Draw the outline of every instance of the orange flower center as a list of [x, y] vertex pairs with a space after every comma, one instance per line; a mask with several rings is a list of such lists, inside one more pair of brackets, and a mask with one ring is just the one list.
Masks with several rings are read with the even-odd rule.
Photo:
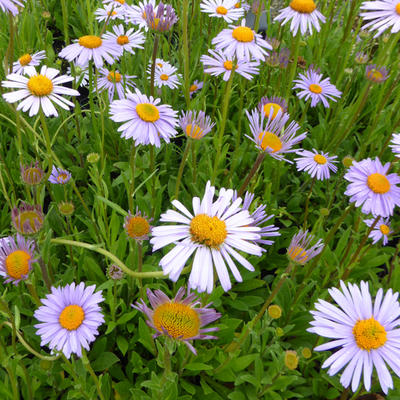
[[166, 81], [170, 78], [169, 77], [167, 74], [161, 74], [160, 77], [161, 80]]
[[109, 16], [113, 16], [117, 15], [117, 12], [115, 11], [111, 11], [113, 12], [108, 11], [107, 14]]
[[327, 158], [322, 155], [316, 154], [314, 157], [314, 161], [319, 164], [322, 165], [326, 164], [327, 162]]
[[[232, 61], [228, 60], [226, 61], [225, 61], [223, 65], [226, 70], [231, 70], [233, 69], [233, 65]], [[234, 69], [236, 70], [237, 68], [237, 64]]]
[[242, 26], [240, 26], [235, 28], [232, 32], [232, 37], [238, 41], [247, 43], [248, 42], [252, 42], [254, 38], [254, 34], [252, 30], [248, 27]]
[[292, 0], [290, 4], [290, 7], [294, 10], [300, 13], [304, 13], [309, 14], [313, 12], [316, 8], [316, 6], [313, 0]]
[[382, 224], [381, 224], [379, 228], [382, 234], [386, 236], [389, 235], [390, 231], [390, 229], [388, 225]]
[[146, 218], [144, 218], [140, 216], [132, 216], [128, 221], [125, 227], [126, 231], [128, 235], [129, 236], [134, 239], [140, 238], [150, 233], [150, 226]]
[[40, 74], [30, 78], [27, 84], [28, 88], [33, 95], [39, 97], [46, 96], [53, 92], [53, 84], [51, 80], [47, 76], [41, 75]]
[[368, 72], [367, 76], [370, 80], [379, 82], [379, 81], [383, 79], [383, 75], [380, 71], [376, 69], [373, 69]]
[[108, 81], [109, 81], [113, 83], [119, 83], [122, 79], [122, 75], [120, 73], [116, 72], [110, 71], [107, 77]]
[[265, 117], [269, 118], [272, 109], [273, 111], [271, 118], [273, 120], [277, 115], [279, 111], [283, 112], [283, 111], [282, 107], [278, 104], [274, 103], [266, 103], [263, 108], [265, 116]]
[[138, 115], [143, 121], [148, 122], [154, 122], [158, 120], [159, 118], [159, 112], [157, 108], [157, 107], [152, 104], [148, 103], [141, 103], [136, 106], [136, 111]]
[[191, 220], [190, 227], [191, 238], [193, 242], [195, 242], [206, 245], [210, 247], [217, 248], [222, 244], [223, 244], [227, 236], [227, 231], [225, 222], [221, 220], [216, 216], [211, 217], [206, 214], [198, 214]]
[[57, 177], [57, 181], [59, 182], [63, 182], [68, 179], [68, 175], [67, 174], [62, 172], [63, 173], [60, 173]]
[[370, 319], [360, 320], [356, 323], [352, 330], [356, 343], [358, 347], [364, 350], [370, 351], [372, 349], [378, 349], [386, 343], [387, 339], [387, 335], [384, 327], [377, 321], [372, 317]]
[[378, 173], [374, 173], [367, 177], [367, 184], [370, 189], [375, 193], [379, 194], [383, 194], [387, 193], [390, 189], [391, 185], [389, 181], [385, 175]]
[[102, 40], [100, 37], [93, 35], [88, 35], [80, 37], [78, 42], [81, 46], [92, 49], [100, 47], [102, 44]]
[[194, 84], [190, 86], [189, 91], [192, 92], [196, 91], [198, 87], [198, 86]]
[[309, 89], [312, 92], [318, 94], [322, 93], [322, 87], [320, 85], [316, 84], [310, 84]]
[[30, 254], [28, 252], [21, 250], [16, 250], [8, 255], [5, 261], [5, 265], [9, 276], [15, 279], [21, 279], [22, 275], [27, 275], [29, 271], [29, 262], [31, 258]]
[[119, 35], [117, 39], [117, 43], [120, 45], [124, 45], [129, 43], [129, 38], [125, 35]]
[[19, 58], [19, 62], [21, 66], [25, 66], [29, 64], [32, 60], [32, 58], [30, 54], [25, 54]]
[[308, 259], [307, 253], [304, 248], [300, 247], [301, 246], [297, 246], [293, 248], [288, 250], [288, 254], [289, 256], [292, 260], [296, 260], [297, 257], [301, 259], [303, 263], [304, 262]]
[[397, 4], [395, 8], [397, 14], [400, 15], [400, 2], [398, 3]]
[[202, 128], [200, 126], [196, 125], [188, 124], [186, 128], [186, 134], [190, 137], [194, 139], [199, 139], [201, 136], [203, 132]]
[[70, 331], [75, 330], [81, 325], [84, 319], [85, 315], [84, 311], [81, 306], [75, 305], [69, 305], [64, 308], [59, 317], [59, 321], [61, 326], [66, 329]]
[[274, 153], [278, 151], [282, 148], [282, 143], [278, 136], [276, 134], [269, 132], [261, 132], [258, 138], [261, 142], [260, 146], [264, 151], [268, 148], [272, 149], [273, 154]]
[[221, 15], [226, 15], [228, 11], [225, 7], [221, 6], [219, 6], [216, 8], [216, 12]]

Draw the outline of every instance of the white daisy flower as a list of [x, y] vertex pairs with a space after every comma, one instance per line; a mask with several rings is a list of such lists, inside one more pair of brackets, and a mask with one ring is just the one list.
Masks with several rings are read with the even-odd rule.
[[28, 77], [18, 74], [11, 74], [7, 76], [5, 81], [2, 82], [2, 86], [8, 88], [15, 88], [19, 90], [3, 94], [3, 97], [7, 102], [12, 103], [22, 100], [17, 107], [17, 110], [21, 110], [26, 113], [29, 109], [29, 117], [38, 114], [40, 107], [46, 116], [58, 116], [58, 113], [52, 102], [67, 110], [71, 107], [75, 107], [73, 103], [60, 95], [78, 96], [79, 92], [73, 89], [61, 86], [61, 84], [72, 81], [72, 77], [64, 75], [57, 77], [59, 71], [55, 69], [42, 66], [39, 74], [34, 67], [29, 66], [25, 68], [24, 74], [29, 76]]
[[[376, 244], [381, 238], [384, 246], [388, 243], [388, 237], [393, 231], [391, 230], [391, 226], [389, 220], [389, 218], [380, 218], [375, 226], [372, 230], [368, 237], [372, 239], [374, 239], [373, 240], [372, 244]], [[368, 227], [370, 227], [374, 224], [375, 220], [376, 219], [368, 219], [363, 221]]]
[[192, 268], [189, 279], [189, 286], [200, 292], [206, 291], [212, 293], [214, 281], [214, 266], [224, 291], [230, 290], [231, 284], [227, 264], [237, 282], [243, 281], [240, 273], [235, 264], [234, 259], [251, 272], [255, 268], [240, 254], [236, 250], [255, 255], [261, 256], [263, 249], [253, 242], [259, 240], [261, 228], [252, 225], [254, 221], [248, 210], [243, 210], [240, 206], [242, 202], [241, 197], [232, 202], [233, 190], [221, 188], [217, 200], [213, 201], [215, 190], [208, 181], [203, 199], [194, 196], [192, 203], [194, 214], [190, 213], [184, 205], [177, 200], [171, 202], [180, 212], [169, 210], [161, 216], [160, 221], [180, 223], [177, 225], [166, 225], [153, 228], [151, 242], [155, 251], [172, 243], [176, 246], [161, 259], [160, 263], [165, 275], [169, 275], [171, 280], [177, 281], [188, 259], [195, 253]]
[[18, 6], [23, 7], [25, 7], [24, 6], [23, 2], [16, 0], [0, 0], [0, 9], [4, 12], [9, 12], [13, 15], [15, 16], [16, 15], [19, 13]]
[[99, 22], [108, 21], [119, 19], [125, 20], [125, 8], [116, 6], [114, 4], [110, 4], [106, 6], [104, 7], [106, 8], [99, 8], [93, 13], [97, 16], [96, 17], [95, 19]]
[[15, 73], [19, 74], [23, 74], [24, 72], [25, 67], [30, 66], [36, 66], [40, 64], [41, 60], [45, 59], [46, 58], [45, 51], [39, 51], [39, 52], [32, 54], [27, 53], [21, 56], [17, 61], [13, 63], [13, 68], [12, 72]]
[[175, 89], [181, 84], [180, 80], [182, 76], [176, 73], [177, 68], [170, 65], [165, 65], [162, 67], [158, 67], [156, 64], [155, 71], [155, 85], [160, 88], [163, 86], [167, 86], [171, 89]]
[[313, 148], [313, 152], [305, 150], [298, 151], [297, 153], [300, 157], [295, 159], [298, 171], [304, 171], [309, 173], [312, 178], [316, 177], [319, 180], [330, 179], [330, 171], [336, 174], [337, 168], [333, 163], [336, 163], [335, 158], [336, 160], [337, 156], [331, 156], [327, 153], [319, 152]]
[[393, 137], [390, 143], [392, 143], [392, 144], [388, 146], [392, 148], [392, 151], [396, 157], [400, 158], [400, 133], [393, 133]]
[[118, 45], [120, 49], [120, 55], [122, 55], [124, 50], [132, 54], [136, 54], [134, 48], [138, 48], [143, 49], [142, 45], [145, 41], [144, 34], [140, 31], [136, 31], [132, 28], [126, 31], [125, 30], [124, 26], [121, 24], [117, 26], [113, 26], [114, 33], [110, 32], [106, 32], [103, 37], [104, 37], [104, 41], [110, 42], [113, 46]]
[[203, 0], [200, 4], [201, 11], [210, 15], [210, 17], [214, 17], [223, 18], [226, 22], [231, 23], [241, 18], [244, 14], [244, 9], [239, 7], [235, 7], [237, 0]]
[[113, 101], [115, 89], [120, 100], [126, 97], [126, 92], [129, 91], [128, 87], [135, 88], [135, 84], [131, 81], [137, 76], [121, 75], [117, 70], [113, 71], [102, 67], [99, 71], [99, 76], [97, 82], [97, 88], [94, 89], [94, 92], [99, 91], [100, 93], [107, 89], [109, 102]]

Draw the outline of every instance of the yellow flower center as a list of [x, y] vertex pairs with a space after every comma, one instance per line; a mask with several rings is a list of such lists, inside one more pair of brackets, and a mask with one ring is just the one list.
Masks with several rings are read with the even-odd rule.
[[160, 21], [160, 19], [158, 18], [154, 18], [154, 22], [151, 23], [151, 27], [152, 29], [156, 29]]
[[53, 92], [53, 84], [51, 80], [47, 77], [39, 74], [30, 78], [27, 84], [28, 88], [33, 95], [39, 97], [46, 96]]
[[294, 260], [297, 258], [303, 259], [302, 260], [302, 262], [305, 262], [307, 259], [308, 258], [307, 253], [302, 247], [298, 246], [288, 250], [288, 254], [291, 259]]
[[398, 3], [397, 4], [395, 8], [396, 13], [399, 15], [400, 15], [400, 2]]
[[316, 8], [316, 6], [313, 0], [292, 0], [290, 4], [290, 7], [294, 10], [300, 13], [304, 13], [309, 14], [313, 12]]
[[136, 106], [136, 111], [138, 115], [143, 121], [148, 122], [154, 122], [158, 120], [159, 118], [159, 112], [157, 108], [157, 107], [152, 104], [148, 103], [141, 103]]
[[372, 349], [377, 349], [384, 345], [387, 340], [387, 335], [384, 327], [377, 321], [372, 317], [370, 319], [360, 320], [356, 323], [352, 330], [354, 337], [355, 341], [359, 348], [369, 351]]
[[163, 66], [163, 64], [161, 63], [157, 63], [157, 67], [158, 65], [161, 69]]
[[29, 64], [32, 60], [32, 58], [30, 54], [25, 54], [19, 58], [19, 62], [21, 66], [25, 66]]
[[169, 77], [167, 74], [161, 74], [160, 77], [161, 80], [166, 81], [170, 78]]
[[387, 193], [390, 189], [391, 186], [389, 181], [385, 175], [378, 173], [374, 173], [367, 177], [367, 184], [370, 189], [375, 193], [382, 194]]
[[146, 218], [139, 216], [132, 216], [127, 223], [125, 228], [127, 232], [128, 236], [129, 236], [134, 239], [136, 239], [144, 236], [150, 233], [150, 226]]
[[119, 83], [121, 81], [122, 77], [121, 73], [110, 71], [107, 77], [108, 81], [112, 82], [113, 83]]
[[[38, 221], [41, 226], [43, 223], [43, 219], [37, 212], [33, 211], [22, 211], [15, 219], [15, 223], [17, 230], [24, 234], [31, 233], [36, 233], [37, 231], [36, 227], [35, 226], [35, 221]], [[26, 231], [24, 227], [26, 223], [27, 221], [31, 230], [30, 231]]]
[[318, 94], [322, 93], [322, 89], [320, 85], [316, 84], [310, 84], [309, 89], [312, 92]]
[[232, 33], [232, 37], [238, 41], [241, 42], [249, 42], [253, 41], [254, 37], [254, 34], [252, 30], [248, 27], [243, 26], [239, 26], [234, 29]]
[[274, 153], [278, 151], [282, 148], [282, 143], [278, 136], [273, 133], [269, 132], [261, 132], [258, 138], [261, 142], [260, 146], [264, 151], [268, 148], [272, 149], [273, 154]]
[[368, 72], [367, 77], [371, 80], [375, 81], [379, 81], [383, 79], [383, 75], [380, 71], [376, 69], [373, 69]]
[[57, 177], [57, 181], [59, 182], [63, 182], [68, 179], [68, 175], [65, 173], [60, 173]]
[[239, 2], [238, 2], [233, 6], [236, 8], [240, 8], [241, 7], [241, 3]]
[[78, 42], [81, 46], [92, 49], [100, 47], [102, 44], [102, 40], [100, 37], [93, 35], [88, 35], [80, 37]]
[[66, 329], [71, 331], [72, 330], [76, 330], [82, 323], [84, 319], [85, 315], [84, 311], [81, 306], [75, 305], [69, 305], [64, 308], [59, 317], [59, 321], [61, 326]]
[[117, 43], [120, 45], [124, 45], [129, 43], [129, 38], [125, 35], [119, 35], [117, 39]]
[[31, 258], [30, 254], [25, 251], [21, 250], [16, 250], [8, 255], [5, 261], [5, 265], [9, 276], [15, 279], [21, 279], [22, 275], [27, 275], [29, 271], [29, 261]]
[[221, 6], [218, 6], [216, 9], [216, 11], [217, 13], [222, 15], [226, 15], [228, 11], [225, 7]]
[[326, 164], [327, 162], [327, 158], [322, 155], [316, 154], [314, 157], [314, 161], [319, 164], [322, 165]]
[[198, 86], [194, 84], [190, 86], [189, 91], [191, 92], [195, 92], [193, 91], [197, 90]]
[[195, 242], [206, 245], [210, 247], [217, 248], [222, 244], [223, 244], [227, 236], [227, 231], [225, 222], [219, 219], [217, 216], [211, 217], [206, 214], [198, 214], [191, 220], [190, 227], [191, 238], [193, 242]]
[[111, 11], [113, 12], [108, 11], [107, 14], [109, 16], [114, 16], [118, 13], [115, 11]]
[[389, 236], [390, 230], [389, 226], [385, 225], [386, 224], [381, 224], [379, 228], [382, 234], [387, 236], [388, 234]]
[[166, 331], [171, 337], [176, 338], [186, 339], [194, 337], [198, 335], [200, 326], [200, 319], [196, 311], [188, 305], [180, 303], [170, 302], [171, 303], [160, 304], [154, 311], [153, 318], [154, 326], [161, 332]]
[[[228, 60], [226, 61], [225, 61], [223, 65], [226, 70], [231, 70], [233, 69], [233, 65], [232, 61]], [[235, 69], [236, 71], [237, 66], [236, 64]]]
[[263, 108], [265, 116], [268, 118], [269, 118], [271, 110], [273, 110], [273, 112], [271, 117], [272, 121], [277, 115], [279, 111], [283, 111], [282, 107], [278, 104], [274, 103], [266, 103]]
[[113, 0], [123, 5], [124, 3], [125, 5], [125, 0]]
[[188, 124], [186, 128], [186, 134], [190, 137], [194, 139], [198, 139], [200, 138], [202, 133], [203, 133], [203, 129], [199, 126], [195, 124], [194, 127], [192, 124]]

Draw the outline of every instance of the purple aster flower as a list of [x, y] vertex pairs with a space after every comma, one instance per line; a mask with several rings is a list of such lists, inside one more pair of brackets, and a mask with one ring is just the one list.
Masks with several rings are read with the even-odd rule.
[[223, 18], [227, 23], [231, 23], [243, 17], [244, 13], [244, 9], [240, 7], [234, 7], [237, 2], [236, 0], [203, 0], [200, 4], [201, 12], [206, 13], [211, 17]]
[[106, 32], [103, 37], [105, 42], [109, 42], [113, 46], [118, 45], [120, 49], [120, 55], [122, 55], [124, 51], [127, 51], [128, 53], [135, 54], [135, 48], [143, 49], [142, 45], [145, 41], [145, 37], [142, 31], [136, 31], [132, 28], [125, 30], [124, 26], [121, 24], [117, 26], [113, 26], [113, 32]]
[[340, 381], [345, 388], [351, 386], [353, 392], [357, 391], [363, 373], [363, 381], [366, 391], [370, 391], [373, 368], [376, 370], [382, 390], [387, 394], [389, 388], [393, 388], [393, 382], [386, 364], [400, 377], [400, 347], [399, 343], [400, 329], [396, 329], [400, 324], [400, 305], [398, 301], [398, 293], [393, 293], [390, 288], [384, 297], [382, 288], [379, 289], [373, 305], [367, 282], [361, 281], [360, 287], [355, 284], [347, 283], [340, 281], [341, 291], [336, 288], [328, 289], [329, 293], [338, 306], [321, 299], [315, 305], [316, 311], [310, 311], [314, 318], [311, 323], [312, 327], [307, 330], [320, 336], [328, 338], [332, 340], [316, 347], [314, 351], [322, 351], [340, 348], [323, 362], [322, 368], [329, 368], [328, 373], [331, 377], [344, 368]]
[[350, 202], [355, 202], [356, 207], [362, 206], [362, 212], [366, 214], [371, 213], [376, 216], [387, 217], [393, 215], [393, 208], [400, 205], [400, 188], [395, 184], [400, 183], [400, 178], [396, 173], [388, 174], [390, 163], [386, 163], [384, 167], [379, 159], [372, 160], [369, 158], [358, 162], [354, 162], [343, 178], [350, 182], [344, 195], [350, 196]]
[[32, 163], [28, 166], [26, 166], [20, 165], [20, 169], [22, 181], [26, 184], [31, 185], [37, 185], [41, 183], [45, 175], [44, 171], [40, 168], [39, 163], [37, 160], [34, 164]]
[[156, 331], [154, 337], [165, 335], [177, 340], [183, 341], [194, 354], [198, 354], [190, 342], [191, 340], [200, 339], [206, 340], [211, 339], [216, 339], [218, 338], [207, 333], [216, 331], [220, 328], [202, 328], [206, 325], [220, 318], [221, 314], [210, 308], [211, 302], [203, 307], [196, 294], [189, 291], [187, 296], [184, 300], [185, 289], [181, 287], [172, 301], [162, 290], [155, 290], [154, 293], [149, 289], [147, 289], [147, 296], [152, 308], [148, 308], [143, 299], [131, 306], [144, 313], [148, 319], [146, 322], [150, 327]]
[[70, 358], [71, 353], [75, 353], [78, 357], [82, 357], [82, 346], [89, 351], [89, 344], [95, 340], [95, 336], [98, 335], [98, 328], [104, 321], [104, 317], [98, 304], [104, 300], [100, 291], [94, 293], [95, 285], [86, 287], [82, 281], [77, 287], [74, 282], [72, 284], [68, 284], [64, 287], [51, 287], [51, 294], [46, 295], [46, 298], [41, 300], [43, 305], [34, 312], [34, 316], [40, 323], [33, 326], [39, 330], [35, 333], [41, 337], [41, 346], [47, 345], [52, 351], [62, 351], [67, 358]]
[[278, 114], [279, 113], [286, 113], [287, 111], [287, 103], [283, 98], [277, 97], [262, 97], [258, 106], [259, 111], [264, 113], [265, 118], [269, 118], [274, 119]]
[[14, 62], [13, 64], [13, 68], [12, 72], [18, 74], [23, 74], [25, 70], [25, 67], [32, 66], [38, 66], [42, 60], [46, 58], [45, 51], [40, 51], [33, 54], [26, 53], [20, 57], [19, 57], [18, 61]]
[[144, 213], [143, 216], [140, 210], [136, 209], [136, 212], [133, 216], [130, 211], [125, 219], [124, 228], [128, 236], [136, 241], [142, 242], [144, 240], [148, 240], [151, 232], [152, 227], [150, 224], [153, 218], [148, 218]]
[[393, 137], [390, 143], [392, 143], [392, 144], [388, 146], [392, 148], [392, 151], [396, 157], [400, 158], [400, 133], [393, 133]]
[[65, 184], [70, 180], [71, 176], [71, 174], [66, 170], [64, 170], [60, 168], [58, 170], [53, 164], [52, 172], [48, 180], [50, 183], [57, 184]]
[[384, 67], [377, 67], [376, 64], [371, 64], [373, 65], [368, 65], [366, 68], [366, 78], [371, 81], [377, 83], [381, 83], [388, 79], [388, 70]]
[[94, 92], [98, 91], [100, 93], [106, 90], [108, 94], [109, 103], [113, 101], [115, 89], [117, 93], [120, 100], [126, 97], [125, 92], [129, 92], [129, 88], [136, 88], [134, 83], [132, 80], [137, 76], [124, 75], [120, 73], [116, 70], [114, 71], [103, 68], [99, 69], [99, 76], [97, 82], [97, 88], [94, 88]]
[[178, 19], [173, 8], [170, 4], [165, 5], [163, 2], [160, 2], [156, 8], [152, 3], [148, 3], [144, 8], [144, 17], [146, 21], [147, 25], [150, 29], [162, 32], [170, 30], [173, 25], [178, 21]]
[[297, 169], [300, 171], [304, 170], [304, 171], [309, 173], [312, 178], [316, 177], [319, 180], [330, 179], [330, 171], [336, 173], [337, 167], [332, 163], [336, 163], [338, 161], [334, 161], [338, 156], [329, 156], [329, 154], [322, 152], [320, 153], [316, 150], [314, 148], [312, 152], [305, 150], [298, 151], [297, 153], [300, 157], [295, 159], [297, 165]]
[[195, 80], [192, 84], [189, 89], [190, 95], [191, 98], [194, 94], [195, 93], [203, 88], [203, 82], [201, 82], [197, 80]]
[[182, 129], [187, 136], [193, 139], [197, 139], [197, 140], [202, 138], [211, 131], [215, 124], [211, 122], [211, 118], [206, 115], [204, 111], [187, 111], [186, 113], [182, 111], [182, 115], [179, 120], [179, 124]]
[[[392, 233], [394, 233], [393, 232], [390, 225], [389, 218], [380, 218], [375, 226], [369, 235], [369, 238], [373, 239], [373, 244], [376, 244], [381, 238], [383, 242], [384, 247], [388, 242], [388, 235]], [[374, 224], [375, 220], [376, 219], [368, 219], [363, 221], [368, 227], [370, 227]]]
[[24, 6], [23, 2], [16, 0], [0, 0], [0, 9], [4, 12], [9, 12], [15, 16], [16, 15], [19, 13], [18, 6], [22, 7]]
[[360, 52], [357, 52], [355, 56], [355, 62], [358, 64], [366, 64], [368, 62], [369, 58], [368, 54]]
[[39, 232], [43, 225], [44, 220], [44, 216], [40, 205], [30, 205], [26, 203], [21, 202], [20, 206], [13, 209], [11, 213], [12, 221], [14, 228], [20, 233], [24, 235], [30, 235]]
[[156, 13], [158, 6], [155, 5], [155, 0], [147, 0], [143, 1], [139, 1], [138, 5], [134, 5], [126, 6], [126, 22], [131, 23], [138, 26], [139, 30], [143, 28], [147, 32], [148, 28], [146, 17], [145, 7], [150, 3], [153, 7], [153, 13]]
[[290, 260], [303, 265], [309, 261], [321, 252], [324, 246], [324, 244], [320, 238], [314, 245], [310, 246], [312, 241], [314, 240], [314, 235], [308, 233], [308, 230], [305, 231], [301, 230], [297, 234], [293, 236], [289, 247], [287, 251], [287, 254]]
[[341, 97], [342, 92], [338, 91], [334, 85], [330, 83], [330, 78], [326, 78], [321, 80], [323, 75], [316, 70], [310, 67], [308, 71], [304, 74], [300, 73], [298, 79], [293, 82], [297, 84], [292, 89], [303, 89], [296, 94], [300, 99], [304, 97], [306, 101], [311, 97], [311, 107], [315, 107], [321, 101], [325, 107], [329, 109], [329, 104], [327, 98], [336, 102], [335, 97]]

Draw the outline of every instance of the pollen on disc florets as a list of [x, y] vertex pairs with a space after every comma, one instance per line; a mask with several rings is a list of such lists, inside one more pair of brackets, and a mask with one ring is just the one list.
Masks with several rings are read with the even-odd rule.
[[32, 58], [30, 54], [25, 54], [19, 58], [19, 62], [21, 66], [25, 66], [29, 64], [32, 60]]
[[83, 46], [84, 47], [92, 49], [100, 47], [102, 44], [102, 40], [100, 37], [93, 35], [87, 35], [80, 37], [78, 41], [79, 45]]
[[299, 246], [297, 246], [292, 249], [291, 248], [288, 252], [289, 257], [293, 260], [296, 260], [297, 257], [301, 258], [302, 260], [306, 261], [308, 257], [305, 249]]
[[190, 224], [190, 231], [193, 243], [194, 242], [206, 245], [210, 247], [217, 248], [224, 243], [227, 236], [227, 231], [225, 222], [221, 220], [216, 216], [211, 217], [206, 214], [197, 214], [192, 220]]
[[326, 164], [327, 162], [327, 160], [325, 156], [318, 154], [317, 153], [314, 157], [314, 161], [319, 164], [322, 165]]
[[78, 305], [69, 305], [64, 308], [59, 317], [59, 321], [61, 326], [66, 329], [71, 331], [79, 328], [82, 323], [84, 319], [85, 315], [83, 308]]
[[11, 253], [6, 257], [5, 262], [6, 269], [9, 276], [15, 279], [21, 279], [23, 276], [28, 274], [29, 270], [29, 263], [31, 259], [31, 255], [27, 252], [23, 250], [16, 250]]
[[300, 13], [304, 13], [309, 14], [313, 12], [316, 8], [316, 3], [312, 0], [292, 0], [289, 6], [294, 10]]
[[318, 94], [322, 93], [322, 87], [320, 85], [316, 84], [310, 84], [309, 89], [312, 93]]
[[384, 235], [389, 235], [390, 231], [390, 230], [389, 226], [385, 224], [381, 224], [379, 228], [381, 233]]
[[158, 120], [160, 116], [157, 107], [150, 103], [138, 103], [136, 107], [136, 111], [138, 115], [143, 121], [148, 122], [154, 122]]
[[139, 215], [134, 215], [136, 216], [131, 216], [127, 218], [125, 225], [125, 229], [128, 235], [129, 236], [134, 239], [138, 239], [147, 236], [150, 232], [150, 225], [146, 218], [143, 217]]
[[261, 132], [258, 139], [261, 141], [260, 146], [264, 151], [268, 148], [272, 149], [273, 154], [274, 153], [278, 151], [282, 148], [282, 143], [278, 136], [271, 132]]
[[53, 84], [51, 80], [46, 76], [42, 75], [38, 74], [40, 75], [33, 76], [30, 78], [27, 84], [29, 91], [35, 96], [40, 97], [49, 95], [53, 90]]
[[252, 30], [248, 27], [242, 26], [240, 26], [235, 28], [232, 32], [232, 37], [237, 40], [237, 41], [246, 43], [251, 42], [254, 40], [254, 34]]
[[121, 82], [122, 78], [122, 75], [120, 73], [116, 72], [110, 71], [107, 77], [108, 82], [117, 83]]
[[219, 6], [216, 8], [216, 12], [221, 15], [226, 15], [228, 11], [225, 7], [221, 6]]
[[273, 110], [272, 114], [271, 119], [274, 119], [278, 114], [278, 113], [283, 111], [282, 107], [278, 104], [274, 103], [266, 103], [263, 107], [263, 109], [264, 113], [267, 118], [270, 116], [271, 110]]
[[386, 343], [387, 339], [387, 334], [384, 327], [377, 321], [373, 317], [363, 320], [359, 320], [354, 326], [352, 331], [356, 343], [359, 348], [369, 351], [373, 349], [378, 349]]
[[119, 35], [117, 39], [117, 43], [120, 45], [124, 45], [129, 43], [129, 39], [128, 36], [124, 35]]
[[190, 137], [194, 139], [199, 139], [201, 136], [203, 132], [203, 130], [200, 126], [196, 125], [188, 124], [186, 128], [186, 134]]
[[390, 189], [391, 185], [389, 181], [385, 175], [378, 173], [374, 173], [370, 175], [369, 175], [367, 179], [367, 184], [370, 189], [375, 193], [379, 194], [383, 194], [387, 193]]
[[161, 80], [166, 81], [170, 78], [169, 77], [167, 74], [161, 74], [160, 77]]

